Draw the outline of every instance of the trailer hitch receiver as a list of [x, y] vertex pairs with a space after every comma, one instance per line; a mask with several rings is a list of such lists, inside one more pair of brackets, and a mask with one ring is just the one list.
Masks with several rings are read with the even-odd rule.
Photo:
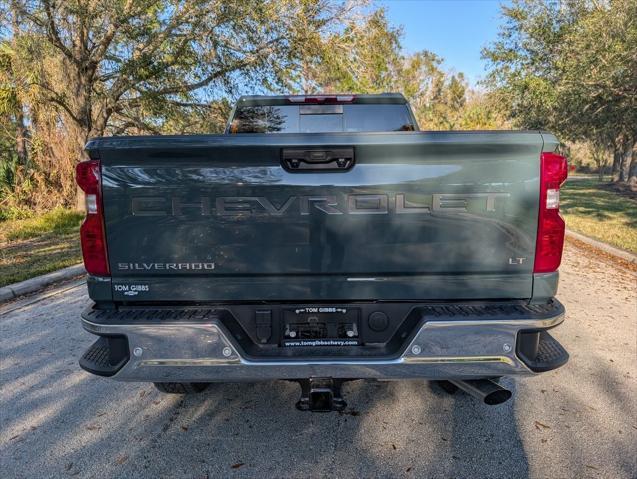
[[343, 379], [321, 378], [311, 378], [307, 379], [301, 379], [295, 380], [301, 385], [301, 396], [299, 400], [296, 404], [297, 409], [304, 411], [320, 412], [343, 411], [347, 405], [341, 394], [341, 387], [343, 382], [348, 381]]

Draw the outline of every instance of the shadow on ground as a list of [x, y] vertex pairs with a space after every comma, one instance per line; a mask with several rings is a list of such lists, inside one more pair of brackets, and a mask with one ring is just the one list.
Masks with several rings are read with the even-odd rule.
[[502, 381], [515, 393], [511, 402], [490, 408], [461, 393], [451, 396], [424, 380], [387, 383], [358, 381], [346, 384], [343, 390], [349, 405], [344, 414], [303, 413], [293, 408], [299, 393], [298, 385], [284, 381], [252, 384], [215, 384], [202, 394], [191, 396], [162, 395], [149, 384], [119, 383], [80, 371], [76, 361], [94, 339], [79, 326], [79, 314], [88, 299], [76, 289], [0, 316], [0, 458], [3, 477], [325, 477], [456, 477], [460, 478], [591, 477], [636, 477], [634, 449], [637, 437], [635, 370], [634, 276], [609, 275], [609, 267], [567, 251], [562, 285], [568, 318], [554, 333], [572, 352], [568, 366], [535, 378]]
[[311, 413], [297, 411], [294, 406], [300, 391], [298, 384], [284, 381], [262, 383], [214, 384], [201, 394], [186, 396], [161, 394], [150, 384], [120, 383], [90, 375], [78, 369], [77, 360], [94, 338], [81, 331], [77, 319], [83, 301], [62, 296], [48, 300], [46, 309], [35, 303], [2, 319], [2, 376], [0, 452], [3, 470], [11, 477], [63, 476], [94, 477], [142, 477], [307, 476], [362, 476], [469, 477], [489, 471], [493, 477], [505, 471], [518, 477], [528, 477], [529, 469], [523, 444], [517, 431], [514, 402], [489, 409], [461, 393], [452, 396], [424, 381], [379, 382], [355, 381], [343, 386], [349, 406], [344, 413]]

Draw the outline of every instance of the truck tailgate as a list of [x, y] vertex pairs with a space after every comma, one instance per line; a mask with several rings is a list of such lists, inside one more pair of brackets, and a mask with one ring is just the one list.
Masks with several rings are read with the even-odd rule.
[[[248, 301], [253, 300], [308, 301], [371, 300], [523, 299], [531, 297], [539, 195], [539, 160], [544, 141], [539, 132], [399, 132], [395, 133], [267, 134], [220, 136], [105, 138], [90, 141], [86, 149], [92, 157], [101, 159], [105, 228], [114, 299], [129, 301]], [[353, 166], [340, 170], [303, 169], [296, 171], [283, 167], [284, 152], [295, 151], [353, 153]]]

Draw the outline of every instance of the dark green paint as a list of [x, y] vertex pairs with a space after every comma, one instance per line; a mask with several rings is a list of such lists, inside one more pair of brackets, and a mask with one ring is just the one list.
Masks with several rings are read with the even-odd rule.
[[[92, 157], [101, 159], [108, 252], [114, 284], [149, 283], [149, 291], [130, 298], [114, 292], [114, 300], [173, 301], [289, 300], [300, 301], [336, 300], [527, 299], [533, 295], [533, 262], [538, 211], [539, 159], [541, 151], [555, 149], [555, 137], [534, 132], [401, 132], [397, 133], [359, 133], [152, 137], [117, 137], [92, 140], [86, 148]], [[266, 197], [278, 210], [293, 196], [335, 196], [341, 210], [352, 195], [388, 195], [388, 214], [328, 215], [313, 208], [310, 215], [301, 215], [297, 203], [279, 217], [269, 215], [258, 205], [248, 217], [218, 216], [216, 197]], [[352, 146], [355, 151], [355, 167], [347, 172], [321, 173], [288, 173], [280, 165], [281, 149], [298, 146], [321, 148]], [[468, 198], [467, 211], [433, 211], [429, 213], [395, 214], [396, 195], [416, 205], [432, 207], [432, 195], [498, 193], [494, 211], [487, 211], [484, 200]], [[174, 263], [215, 262], [215, 269], [204, 273], [191, 271], [123, 272], [116, 269], [118, 263]], [[132, 215], [131, 198], [151, 198], [152, 210], [163, 215], [141, 216]], [[172, 209], [172, 200], [200, 206]], [[510, 264], [510, 258], [524, 258], [523, 264]], [[209, 207], [201, 208], [201, 198], [209, 198]]]

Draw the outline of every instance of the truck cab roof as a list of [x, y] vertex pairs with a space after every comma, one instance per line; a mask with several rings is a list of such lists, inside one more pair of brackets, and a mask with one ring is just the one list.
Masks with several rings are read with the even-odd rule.
[[403, 95], [399, 93], [361, 94], [353, 94], [349, 93], [337, 94], [330, 94], [270, 95], [249, 95], [241, 96], [237, 102], [237, 106], [261, 106], [311, 103], [315, 104], [328, 103], [369, 104], [407, 104], [407, 101]]

